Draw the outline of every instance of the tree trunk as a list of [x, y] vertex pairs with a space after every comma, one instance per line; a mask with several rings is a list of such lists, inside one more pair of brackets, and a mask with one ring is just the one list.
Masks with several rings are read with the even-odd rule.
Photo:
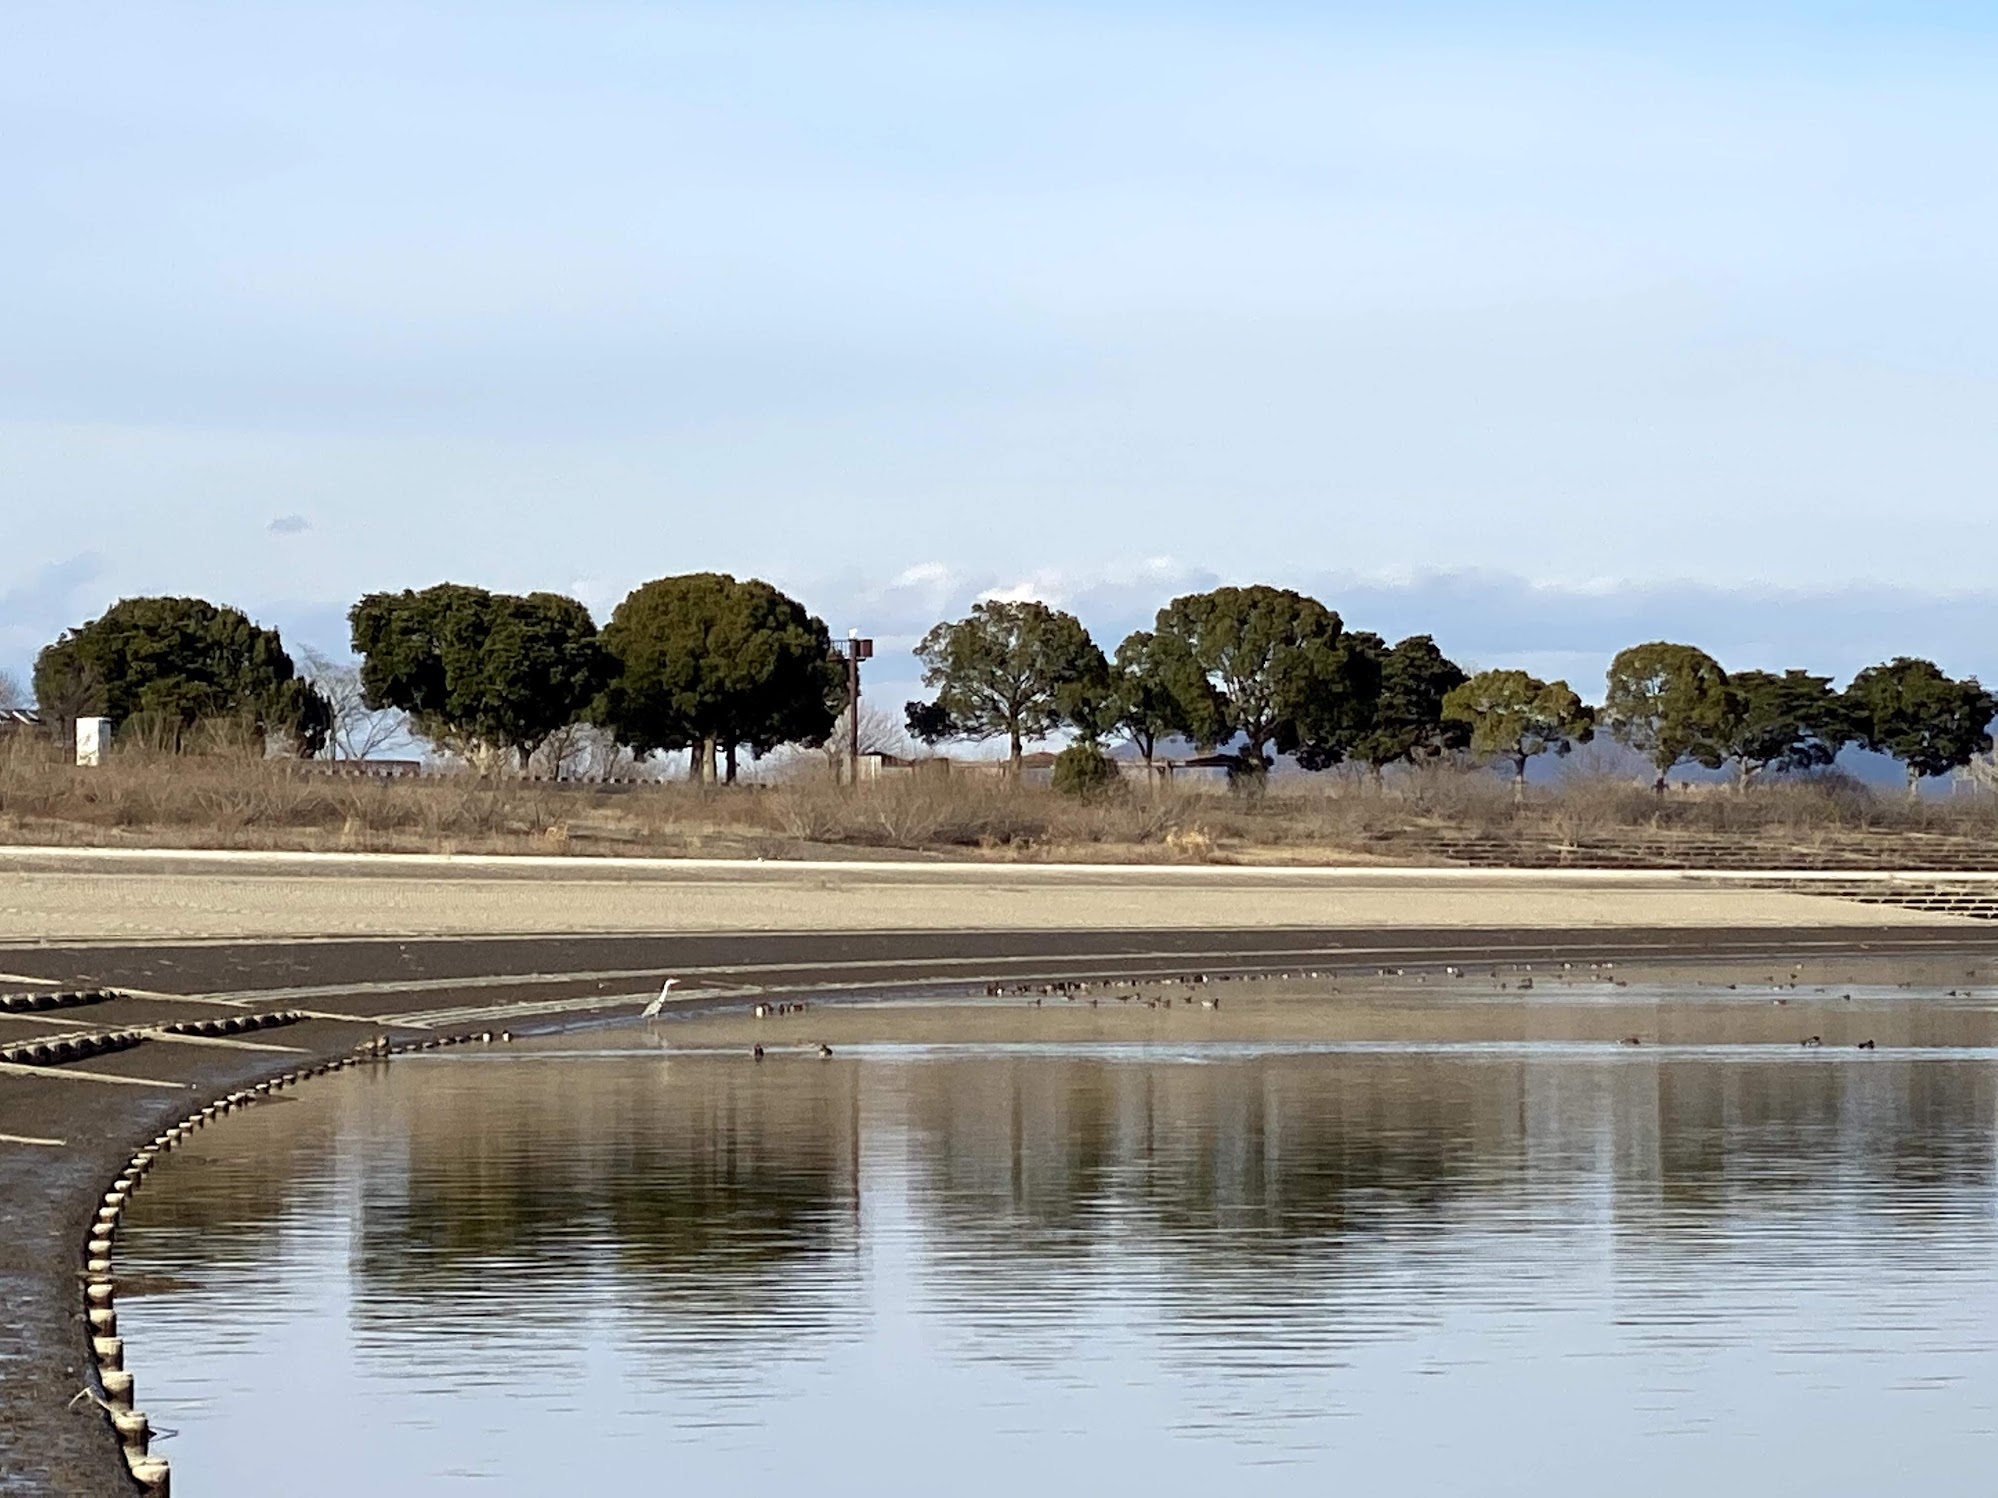
[[1907, 798], [1911, 803], [1919, 801], [1920, 771], [1911, 763], [1907, 768]]
[[1267, 765], [1263, 751], [1263, 741], [1253, 740], [1245, 744], [1239, 755], [1240, 775], [1231, 775], [1231, 784], [1252, 798], [1257, 798], [1263, 795], [1267, 789]]
[[737, 782], [738, 774], [738, 746], [732, 741], [725, 746], [725, 784], [733, 785]]
[[713, 737], [701, 737], [692, 747], [690, 758], [690, 780], [697, 785], [706, 785], [712, 783], [714, 776], [714, 765], [716, 742]]
[[1020, 778], [1022, 771], [1023, 743], [1017, 719], [1010, 726], [1009, 732], [1010, 742], [1010, 774], [1016, 781]]
[[1515, 766], [1515, 775], [1513, 779], [1513, 798], [1516, 805], [1524, 801], [1526, 786], [1526, 773], [1528, 757], [1525, 753], [1515, 753], [1513, 757]]

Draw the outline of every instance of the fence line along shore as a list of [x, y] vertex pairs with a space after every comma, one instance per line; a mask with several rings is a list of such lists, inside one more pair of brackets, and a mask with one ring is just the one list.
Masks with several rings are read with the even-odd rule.
[[767, 871], [976, 881], [1026, 881], [1065, 878], [1158, 880], [1189, 884], [1299, 880], [1352, 884], [1512, 884], [1541, 882], [1573, 884], [1757, 884], [1771, 880], [1802, 883], [1892, 885], [1940, 880], [1998, 887], [1998, 869], [1906, 868], [1801, 868], [1778, 864], [1757, 868], [1526, 867], [1454, 866], [1377, 863], [1147, 863], [1031, 861], [931, 858], [912, 860], [557, 854], [88, 846], [0, 844], [0, 865], [176, 864], [230, 867], [299, 865], [326, 868], [441, 871], [530, 871], [578, 877], [689, 873], [750, 875]]

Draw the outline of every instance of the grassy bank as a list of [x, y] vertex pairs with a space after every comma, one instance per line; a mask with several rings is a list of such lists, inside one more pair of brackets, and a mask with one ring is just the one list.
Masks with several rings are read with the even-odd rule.
[[987, 776], [912, 777], [847, 788], [810, 778], [769, 786], [705, 789], [674, 782], [610, 787], [457, 777], [381, 782], [333, 776], [283, 761], [120, 754], [96, 769], [76, 769], [34, 742], [0, 746], [0, 840], [31, 843], [361, 850], [752, 856], [827, 854], [1199, 862], [1359, 861], [1669, 866], [1998, 867], [1998, 798], [1971, 794], [1915, 803], [1838, 778], [1659, 795], [1621, 778], [1577, 773], [1516, 803], [1505, 783], [1480, 771], [1442, 770], [1394, 778], [1381, 787], [1337, 774], [1276, 783], [1265, 795], [1124, 791], [1086, 802]]

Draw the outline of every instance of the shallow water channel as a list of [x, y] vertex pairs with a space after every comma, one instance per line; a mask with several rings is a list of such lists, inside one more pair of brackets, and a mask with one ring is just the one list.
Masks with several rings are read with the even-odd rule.
[[415, 1058], [324, 1079], [202, 1132], [147, 1179], [119, 1246], [121, 1332], [181, 1498], [210, 1494], [596, 1493], [1386, 1493], [1987, 1492], [1998, 1447], [1998, 1061], [1989, 1050], [1523, 1044], [844, 1047], [833, 1060], [581, 1048]]

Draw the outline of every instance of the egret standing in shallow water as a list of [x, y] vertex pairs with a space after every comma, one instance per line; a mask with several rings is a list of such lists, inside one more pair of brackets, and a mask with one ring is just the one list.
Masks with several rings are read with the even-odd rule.
[[671, 991], [678, 983], [678, 978], [667, 978], [664, 982], [659, 995], [648, 1003], [640, 1017], [651, 1018], [658, 1016], [669, 998]]

